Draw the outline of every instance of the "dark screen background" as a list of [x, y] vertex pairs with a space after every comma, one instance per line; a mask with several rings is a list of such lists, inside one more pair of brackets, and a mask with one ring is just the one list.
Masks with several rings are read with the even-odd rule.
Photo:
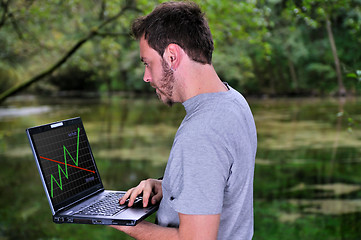
[[[81, 123], [76, 125], [59, 127], [42, 133], [34, 134], [33, 137], [34, 145], [38, 155], [39, 161], [45, 180], [50, 198], [52, 199], [54, 206], [70, 197], [75, 195], [83, 191], [100, 183], [94, 162], [92, 158], [85, 132]], [[65, 158], [67, 163], [65, 166]]]

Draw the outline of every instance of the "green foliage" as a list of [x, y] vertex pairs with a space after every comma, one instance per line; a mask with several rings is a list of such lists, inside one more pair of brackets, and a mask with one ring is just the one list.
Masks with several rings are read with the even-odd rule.
[[82, 70], [75, 66], [71, 66], [60, 72], [54, 76], [52, 76], [49, 80], [49, 82], [56, 86], [57, 86], [58, 90], [67, 91], [77, 91], [81, 90], [96, 91], [97, 89], [97, 82], [93, 79], [94, 74], [92, 71], [88, 71]]
[[206, 13], [213, 36], [215, 44], [214, 60], [213, 63], [222, 80], [229, 82], [233, 86], [239, 88], [243, 88], [247, 82], [254, 81], [254, 71], [251, 56], [257, 50], [260, 58], [264, 58], [269, 52], [269, 44], [264, 42], [264, 38], [267, 33], [266, 24], [264, 17], [264, 11], [257, 8], [255, 1], [220, 1], [214, 0], [212, 1], [196, 1]]
[[[357, 51], [361, 43], [361, 7], [359, 0], [307, 0], [297, 1], [263, 0], [230, 1], [222, 0], [195, 0], [205, 12], [211, 28], [215, 44], [213, 63], [222, 80], [246, 93], [255, 94], [332, 93], [337, 88], [334, 61], [325, 26], [327, 18], [331, 21], [346, 88], [351, 92], [360, 93], [360, 77], [356, 71], [360, 69], [361, 51]], [[0, 23], [0, 93], [16, 84], [34, 76], [49, 68], [69, 50], [73, 45], [101, 23], [117, 14], [123, 5], [129, 4], [130, 10], [102, 29], [99, 34], [80, 48], [52, 77], [65, 76], [76, 68], [81, 72], [91, 73], [90, 82], [97, 91], [151, 91], [142, 81], [143, 68], [139, 61], [138, 43], [129, 36], [129, 28], [133, 19], [150, 12], [156, 5], [165, 0], [145, 0], [129, 1], [125, 0], [69, 1], [28, 1], [14, 0], [1, 2], [8, 3], [7, 11], [0, 7], [0, 17], [4, 16], [5, 21]], [[48, 89], [64, 89], [64, 86], [73, 86], [71, 78], [64, 77], [61, 84], [55, 81], [46, 81], [54, 86]], [[78, 90], [90, 90], [88, 85], [79, 83]]]
[[19, 81], [20, 77], [17, 71], [13, 68], [6, 64], [0, 63], [0, 92], [4, 91], [9, 88], [15, 83]]
[[354, 78], [361, 82], [361, 70], [356, 70], [356, 72], [355, 73], [351, 73], [347, 74], [347, 77]]

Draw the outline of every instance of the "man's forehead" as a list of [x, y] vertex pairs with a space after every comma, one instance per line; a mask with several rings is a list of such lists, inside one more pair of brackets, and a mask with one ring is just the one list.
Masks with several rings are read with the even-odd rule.
[[145, 50], [145, 49], [150, 47], [146, 39], [145, 40], [143, 36], [139, 41], [139, 46], [141, 51], [142, 49]]
[[147, 41], [143, 38], [141, 38], [139, 42], [140, 54], [140, 58], [143, 63], [146, 59], [146, 56], [144, 55], [148, 54], [150, 46], [148, 45]]
[[153, 61], [154, 59], [161, 58], [161, 57], [157, 51], [151, 47], [149, 45], [147, 41], [143, 38], [142, 37], [139, 41], [140, 53], [140, 59], [142, 62], [149, 61]]

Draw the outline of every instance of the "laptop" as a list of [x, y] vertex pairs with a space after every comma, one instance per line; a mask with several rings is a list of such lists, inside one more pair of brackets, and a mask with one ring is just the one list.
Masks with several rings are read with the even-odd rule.
[[158, 205], [151, 205], [145, 208], [142, 207], [142, 201], [141, 197], [137, 197], [134, 207], [128, 208], [127, 204], [123, 205], [119, 205], [119, 200], [126, 191], [119, 191], [105, 190], [102, 183], [87, 137], [81, 118], [78, 117], [40, 126], [33, 127], [26, 130], [30, 144], [40, 175], [41, 180], [50, 206], [54, 223], [61, 223], [95, 224], [110, 225], [122, 225], [133, 226], [153, 213], [158, 209]]

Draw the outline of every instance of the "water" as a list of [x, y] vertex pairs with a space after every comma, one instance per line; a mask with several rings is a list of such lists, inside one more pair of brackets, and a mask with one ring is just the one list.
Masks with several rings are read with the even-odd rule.
[[[273, 99], [257, 100], [249, 99], [250, 104], [255, 117], [258, 133], [258, 149], [256, 163], [254, 191], [255, 229], [254, 239], [361, 239], [361, 207], [361, 99]], [[16, 99], [0, 107], [0, 159], [2, 166], [0, 170], [0, 239], [92, 239], [107, 238], [130, 239], [123, 234], [104, 226], [76, 225], [58, 225], [51, 222], [51, 214], [29, 146], [24, 129], [28, 127], [81, 115], [105, 188], [123, 190], [138, 184], [141, 179], [156, 178], [162, 176], [175, 133], [185, 113], [182, 105], [176, 105], [171, 108], [164, 106], [155, 98], [115, 96], [111, 98], [97, 99], [54, 98], [46, 99], [33, 97]]]

